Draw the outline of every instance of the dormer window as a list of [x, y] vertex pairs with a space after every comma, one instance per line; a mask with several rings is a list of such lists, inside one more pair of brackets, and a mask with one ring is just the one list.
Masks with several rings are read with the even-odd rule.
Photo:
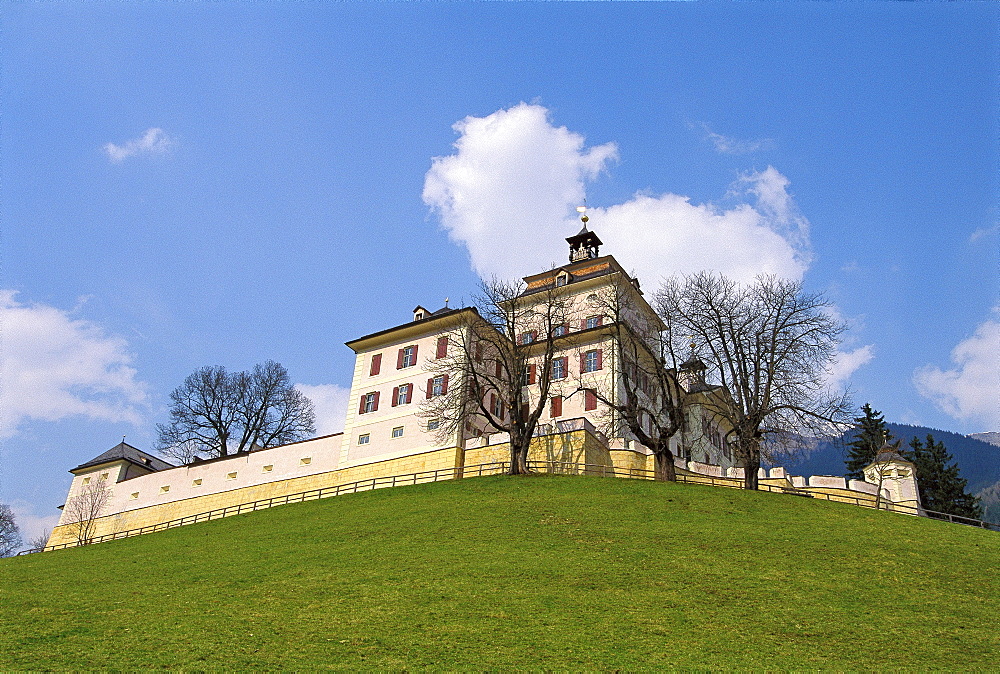
[[556, 276], [555, 283], [556, 287], [561, 287], [566, 285], [569, 281], [569, 275], [566, 271], [562, 271]]
[[419, 321], [425, 319], [429, 315], [429, 311], [423, 307], [418, 305], [414, 310], [413, 319], [415, 321]]

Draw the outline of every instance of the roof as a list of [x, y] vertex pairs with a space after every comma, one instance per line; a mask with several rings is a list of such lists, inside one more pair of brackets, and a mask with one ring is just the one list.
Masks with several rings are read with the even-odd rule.
[[886, 442], [876, 455], [876, 456], [872, 463], [882, 463], [891, 461], [898, 462], [910, 463], [907, 459], [900, 454], [898, 450], [898, 443], [895, 445], [890, 445]]
[[152, 471], [157, 471], [169, 469], [175, 466], [122, 441], [122, 442], [96, 457], [74, 468], [69, 472], [75, 472], [86, 468], [120, 460], [124, 460]]
[[628, 276], [611, 255], [582, 260], [548, 270], [531, 276], [522, 277], [528, 287], [520, 294], [524, 296], [547, 290], [555, 282], [547, 279], [554, 279], [559, 273], [564, 271], [569, 274], [571, 284], [585, 280], [611, 274], [617, 272], [621, 272]]
[[381, 337], [400, 330], [412, 329], [416, 326], [425, 326], [434, 321], [463, 312], [470, 311], [478, 313], [474, 308], [452, 308], [444, 307], [436, 311], [432, 312], [422, 320], [411, 321], [372, 333], [363, 336], [349, 341], [344, 344], [353, 349], [355, 345], [370, 339]]

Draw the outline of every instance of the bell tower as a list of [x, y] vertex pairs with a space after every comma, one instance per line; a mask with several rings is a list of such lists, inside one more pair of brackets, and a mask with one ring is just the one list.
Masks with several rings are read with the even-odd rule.
[[583, 226], [579, 233], [566, 239], [570, 246], [569, 259], [570, 263], [595, 258], [599, 256], [599, 246], [603, 243], [596, 234], [588, 230], [587, 225], [589, 218], [584, 212], [581, 218]]

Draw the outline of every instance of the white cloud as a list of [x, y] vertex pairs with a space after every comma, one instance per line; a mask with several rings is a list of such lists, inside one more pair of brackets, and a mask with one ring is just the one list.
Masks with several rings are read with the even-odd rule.
[[138, 424], [142, 422], [140, 411], [146, 400], [146, 385], [136, 379], [136, 371], [131, 365], [133, 359], [123, 338], [108, 335], [95, 323], [72, 317], [70, 313], [54, 307], [38, 304], [29, 305], [18, 302], [14, 291], [0, 289], [0, 329], [2, 333], [2, 348], [0, 352], [0, 438], [14, 436], [21, 423], [29, 419], [54, 421], [71, 416], [81, 416], [100, 420]]
[[[717, 133], [713, 132], [706, 123], [701, 122], [697, 124], [704, 130], [706, 139], [710, 140], [713, 144], [717, 152], [724, 154], [730, 154], [734, 155], [747, 154], [763, 150], [772, 150], [776, 145], [774, 140], [769, 138], [759, 139], [744, 141]], [[691, 127], [696, 126], [692, 124]]]
[[[564, 239], [580, 229], [573, 210], [584, 202], [586, 181], [594, 180], [618, 154], [614, 143], [587, 148], [583, 136], [551, 124], [546, 108], [522, 103], [482, 118], [469, 117], [454, 126], [459, 135], [453, 155], [435, 158], [425, 180], [423, 199], [438, 215], [452, 239], [467, 246], [473, 268], [482, 277], [514, 277], [544, 269], [552, 263], [565, 263], [568, 252]], [[710, 204], [692, 204], [687, 197], [669, 193], [653, 195], [639, 193], [624, 203], [590, 210], [591, 226], [605, 243], [603, 253], [610, 253], [648, 284], [657, 284], [662, 276], [711, 269], [745, 282], [763, 271], [798, 280], [809, 265], [808, 221], [799, 213], [788, 190], [789, 180], [771, 166], [764, 170], [743, 175], [723, 198], [733, 202], [728, 208]]]
[[164, 154], [168, 152], [174, 141], [168, 137], [161, 128], [150, 128], [145, 131], [142, 136], [126, 141], [122, 146], [110, 142], [104, 145], [103, 149], [113, 163], [119, 163], [130, 157], [142, 154]]
[[350, 394], [350, 389], [333, 384], [310, 385], [304, 384], [296, 384], [295, 388], [312, 401], [315, 408], [317, 435], [325, 435], [342, 432], [345, 424], [348, 399]]
[[983, 424], [985, 430], [1000, 430], [1000, 321], [988, 320], [979, 325], [973, 336], [961, 341], [952, 351], [951, 358], [956, 367], [944, 371], [936, 366], [928, 365], [915, 371], [913, 381], [920, 394], [932, 400], [942, 410], [957, 419], [976, 421]]
[[866, 345], [850, 351], [841, 351], [837, 353], [828, 373], [827, 386], [833, 390], [843, 389], [854, 372], [871, 361], [874, 357], [874, 345]]
[[28, 546], [29, 542], [45, 533], [51, 533], [58, 522], [59, 515], [40, 516], [35, 514], [34, 505], [22, 500], [15, 500], [10, 503], [11, 510], [14, 514], [16, 522], [19, 528], [24, 547]]

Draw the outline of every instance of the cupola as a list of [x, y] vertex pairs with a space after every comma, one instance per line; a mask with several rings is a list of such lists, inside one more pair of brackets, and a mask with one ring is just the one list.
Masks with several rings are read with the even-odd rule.
[[588, 230], [587, 224], [590, 218], [584, 213], [581, 218], [583, 226], [579, 233], [566, 239], [570, 247], [569, 260], [571, 263], [589, 259], [597, 258], [599, 255], [599, 246], [603, 243], [596, 234]]

